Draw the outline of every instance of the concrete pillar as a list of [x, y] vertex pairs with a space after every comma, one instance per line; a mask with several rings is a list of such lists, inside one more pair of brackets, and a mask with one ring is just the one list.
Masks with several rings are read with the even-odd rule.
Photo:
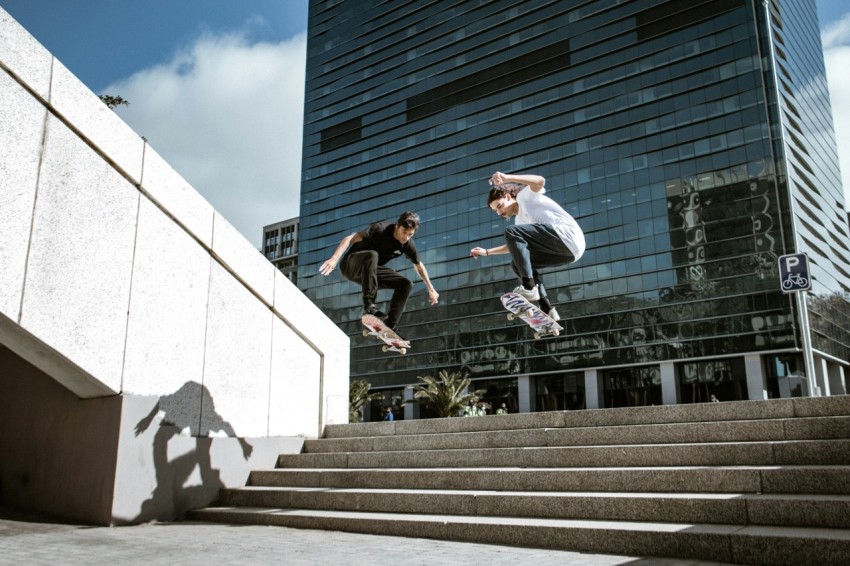
[[762, 360], [760, 355], [756, 354], [749, 354], [745, 356], [745, 364], [746, 380], [749, 400], [764, 400], [768, 399], [768, 393]]
[[778, 378], [778, 382], [780, 394], [780, 398], [791, 398], [792, 394], [791, 379], [803, 379], [801, 378], [792, 378], [786, 376]]
[[846, 395], [848, 392], [846, 383], [844, 366], [837, 363], [831, 362], [827, 364], [827, 376], [831, 395]]
[[660, 363], [660, 372], [662, 392], [662, 404], [667, 405], [674, 405], [680, 403], [680, 388], [679, 383], [676, 377], [675, 364], [671, 362]]
[[535, 412], [536, 408], [536, 380], [527, 375], [523, 375], [517, 377], [518, 397], [518, 409], [520, 413], [526, 413]]
[[412, 420], [420, 418], [420, 407], [419, 403], [413, 402], [407, 403], [414, 399], [414, 388], [409, 386], [404, 388], [403, 393], [403, 398], [405, 402], [404, 407], [404, 420]]
[[596, 369], [584, 370], [586, 405], [586, 409], [595, 409], [604, 408], [604, 386], [601, 375]]
[[815, 381], [819, 390], [818, 396], [827, 396], [831, 395], [830, 389], [830, 385], [828, 377], [828, 364], [827, 360], [819, 356], [815, 355], [813, 356], [813, 363], [815, 370]]

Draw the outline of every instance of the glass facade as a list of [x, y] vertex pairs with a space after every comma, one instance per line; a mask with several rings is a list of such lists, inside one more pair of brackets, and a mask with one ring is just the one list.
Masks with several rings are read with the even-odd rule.
[[[850, 249], [814, 0], [670, 0], [524, 0], [520, 1], [440, 0], [406, 3], [397, 9], [383, 0], [310, 1], [298, 284], [352, 338], [351, 377], [367, 379], [375, 388], [400, 388], [440, 369], [467, 371], [476, 382], [505, 381], [500, 397], [520, 378], [535, 382], [528, 409], [541, 410], [644, 405], [670, 402], [661, 391], [668, 366], [679, 402], [701, 402], [716, 392], [723, 400], [761, 398], [748, 388], [748, 371], [762, 374], [765, 396], [782, 396], [785, 385], [772, 387], [778, 356], [798, 356], [802, 343], [797, 296], [781, 294], [777, 258], [786, 253], [807, 252], [815, 283], [808, 302], [813, 345], [833, 364], [846, 365], [850, 348]], [[542, 273], [565, 330], [560, 336], [534, 340], [526, 325], [508, 321], [497, 297], [516, 285], [507, 255], [469, 258], [471, 247], [501, 245], [506, 224], [486, 206], [487, 179], [495, 171], [544, 175], [548, 193], [579, 221], [587, 237], [587, 253], [574, 265]], [[400, 328], [413, 345], [406, 356], [382, 354], [375, 342], [360, 335], [360, 288], [335, 272], [325, 279], [317, 270], [344, 237], [376, 220], [394, 220], [405, 210], [417, 211], [423, 221], [413, 240], [442, 300], [434, 307], [411, 265], [402, 258], [389, 263], [416, 283]], [[601, 389], [591, 404], [585, 397], [589, 378]]]

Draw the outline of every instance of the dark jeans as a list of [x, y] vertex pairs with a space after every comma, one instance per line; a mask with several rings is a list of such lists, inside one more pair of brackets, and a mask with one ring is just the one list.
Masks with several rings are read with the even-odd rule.
[[408, 298], [412, 290], [413, 285], [411, 281], [390, 268], [378, 265], [378, 253], [374, 251], [362, 251], [347, 255], [340, 266], [340, 270], [345, 278], [362, 286], [364, 308], [375, 303], [378, 289], [394, 289], [386, 322], [388, 326], [393, 327], [397, 324], [404, 310]]
[[532, 278], [537, 285], [541, 298], [547, 297], [546, 292], [540, 280], [539, 268], [561, 266], [575, 262], [575, 257], [551, 225], [545, 224], [510, 225], [505, 231], [506, 243], [512, 259], [511, 267], [520, 279], [524, 277]]

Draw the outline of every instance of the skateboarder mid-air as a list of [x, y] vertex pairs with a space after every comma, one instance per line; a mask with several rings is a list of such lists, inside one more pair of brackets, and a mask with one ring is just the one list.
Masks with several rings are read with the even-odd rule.
[[470, 255], [477, 260], [478, 256], [510, 253], [512, 261], [512, 268], [522, 283], [513, 291], [531, 301], [538, 300], [541, 310], [555, 320], [561, 319], [556, 310], [552, 307], [540, 278], [539, 269], [571, 264], [581, 257], [585, 249], [585, 236], [574, 218], [553, 200], [544, 195], [545, 178], [537, 175], [511, 175], [495, 172], [490, 179], [491, 188], [488, 195], [488, 207], [504, 219], [515, 217], [515, 224], [505, 230], [505, 244], [494, 248], [474, 247]]
[[[370, 314], [382, 319], [389, 328], [394, 330], [403, 312], [413, 285], [410, 280], [384, 265], [392, 259], [404, 255], [412, 262], [417, 272], [428, 288], [429, 300], [432, 305], [438, 303], [439, 295], [431, 283], [424, 265], [420, 260], [412, 238], [420, 223], [418, 215], [413, 212], [404, 212], [395, 223], [385, 222], [372, 223], [363, 230], [344, 237], [331, 257], [320, 266], [319, 271], [326, 276], [332, 272], [338, 263], [343, 277], [362, 286], [364, 314]], [[376, 302], [378, 289], [393, 289], [389, 311], [385, 314], [378, 309]]]

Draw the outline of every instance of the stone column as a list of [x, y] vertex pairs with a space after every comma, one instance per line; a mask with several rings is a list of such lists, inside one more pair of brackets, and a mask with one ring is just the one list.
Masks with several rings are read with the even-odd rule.
[[586, 409], [595, 409], [604, 408], [604, 388], [601, 376], [597, 369], [584, 370], [586, 405]]
[[828, 364], [827, 360], [817, 355], [813, 355], [813, 363], [815, 370], [815, 380], [819, 389], [820, 389], [819, 396], [831, 396], [830, 388], [830, 384], [828, 376]]
[[665, 405], [675, 405], [680, 403], [680, 388], [679, 383], [676, 377], [675, 364], [671, 362], [665, 362], [660, 364], [660, 371], [662, 391], [662, 403]]
[[846, 382], [846, 375], [843, 365], [836, 363], [828, 363], [827, 367], [827, 371], [829, 386], [832, 395], [846, 395], [848, 392]]
[[768, 393], [761, 356], [757, 354], [749, 354], [745, 356], [745, 364], [746, 380], [749, 400], [764, 400], [768, 399]]
[[517, 377], [518, 397], [518, 409], [520, 413], [526, 413], [535, 412], [536, 408], [536, 380], [527, 375], [523, 375]]
[[406, 403], [414, 399], [414, 391], [412, 387], [405, 387], [403, 391], [403, 398], [406, 402], [404, 405], [404, 420], [412, 420], [420, 418], [420, 407], [419, 403]]

